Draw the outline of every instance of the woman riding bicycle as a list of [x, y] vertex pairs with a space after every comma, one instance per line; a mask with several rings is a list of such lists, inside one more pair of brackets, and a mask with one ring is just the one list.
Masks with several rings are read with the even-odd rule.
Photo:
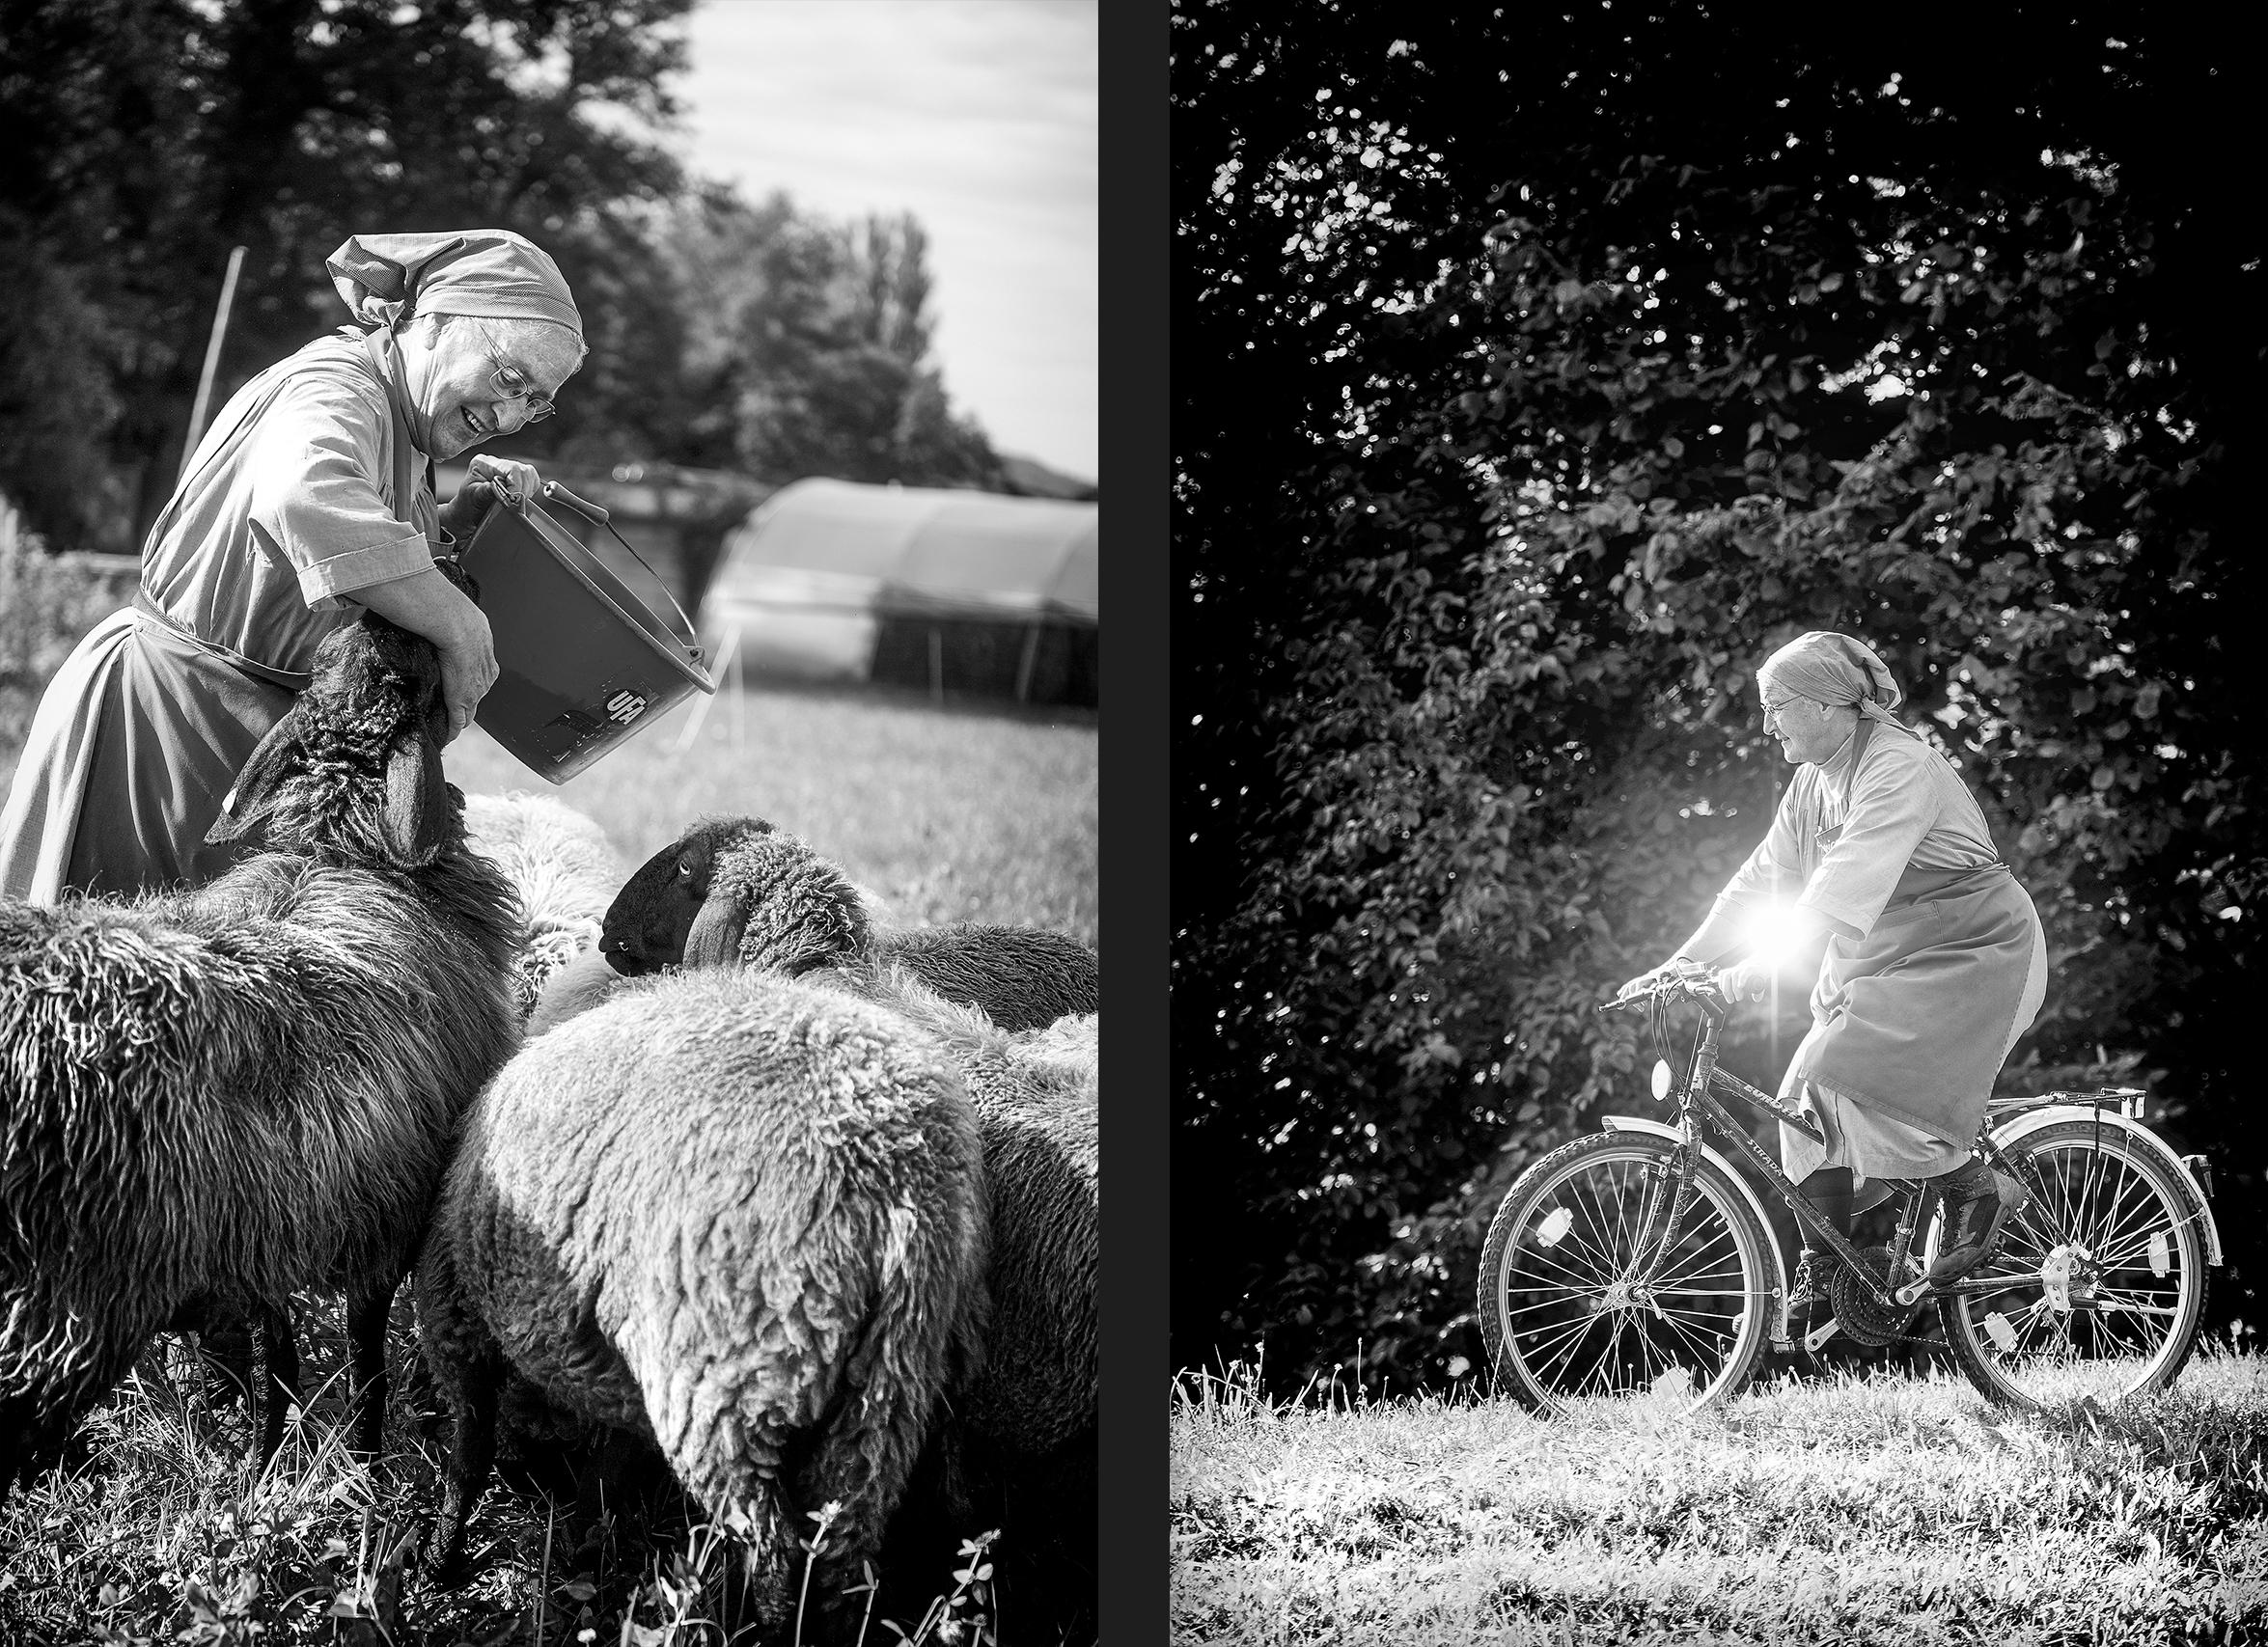
[[[1780, 1159], [1801, 1193], [1847, 1237], [1853, 1211], [1889, 1194], [1863, 1194], [1869, 1179], [1928, 1180], [1943, 1197], [1946, 1235], [1928, 1279], [1942, 1285], [1967, 1275], [1986, 1254], [2028, 1192], [1971, 1154], [1992, 1086], [2010, 1047], [2037, 1014], [2045, 984], [2045, 944], [2034, 905], [1999, 857], [1981, 811], [1948, 759], [1889, 713], [1903, 696], [1881, 658], [1861, 641], [1834, 632], [1812, 631], [1778, 649], [1758, 671], [1765, 727], [1798, 770], [1763, 840], [1731, 878], [1699, 929], [1661, 966], [1622, 986], [1626, 998], [1673, 966], [1715, 966], [1745, 947], [1744, 919], [1762, 906], [1789, 907], [1802, 941], [1828, 940], [1811, 1003], [1814, 1022], [1786, 1072], [1780, 1094], [1821, 1123], [1824, 1144], [1784, 1125]], [[1719, 987], [1732, 1001], [1760, 996], [1772, 979], [1771, 958], [1753, 954], [1719, 973]], [[1806, 1239], [1789, 1303], [1808, 1309], [1824, 1299], [1826, 1267]]]

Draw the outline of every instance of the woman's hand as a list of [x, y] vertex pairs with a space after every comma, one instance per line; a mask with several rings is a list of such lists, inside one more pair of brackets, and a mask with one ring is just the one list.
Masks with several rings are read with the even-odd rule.
[[1691, 964], [1683, 954], [1678, 954], [1624, 983], [1618, 992], [1616, 1001], [1624, 1001], [1652, 989], [1666, 974]]
[[443, 674], [443, 697], [450, 718], [450, 742], [472, 725], [479, 705], [498, 678], [499, 667], [494, 656], [492, 629], [484, 614], [467, 601], [468, 618], [456, 627], [450, 641], [437, 644]]
[[1775, 969], [1764, 961], [1752, 957], [1719, 972], [1714, 976], [1715, 987], [1729, 1002], [1762, 999], [1773, 980]]
[[464, 539], [478, 528], [492, 504], [502, 502], [507, 508], [516, 508], [526, 501], [540, 495], [541, 478], [534, 466], [516, 460], [478, 454], [471, 461], [468, 480], [439, 511], [440, 525], [454, 536]]
[[499, 676], [491, 627], [482, 609], [434, 565], [420, 572], [357, 590], [351, 598], [434, 644], [441, 664], [443, 700], [449, 719], [449, 741], [472, 724], [477, 707]]
[[487, 483], [509, 508], [540, 495], [541, 480], [534, 465], [514, 459], [491, 456], [484, 453], [473, 457], [467, 466], [474, 481]]

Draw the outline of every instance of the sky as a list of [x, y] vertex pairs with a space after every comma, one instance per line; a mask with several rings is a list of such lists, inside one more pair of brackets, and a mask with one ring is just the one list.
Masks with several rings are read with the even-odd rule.
[[1082, 479], [1098, 481], [1097, 15], [1094, 0], [701, 0], [686, 24], [690, 71], [672, 82], [683, 113], [673, 146], [696, 175], [733, 181], [750, 201], [785, 188], [800, 206], [838, 219], [912, 211], [927, 233], [935, 357], [955, 410], [976, 417], [998, 451], [1031, 456]]

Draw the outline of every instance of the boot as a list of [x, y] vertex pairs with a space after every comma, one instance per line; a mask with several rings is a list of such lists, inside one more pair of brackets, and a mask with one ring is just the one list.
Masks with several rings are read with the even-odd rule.
[[[1814, 1247], [1812, 1235], [1798, 1224], [1803, 1244], [1789, 1295], [1789, 1312], [1808, 1319], [1822, 1313], [1829, 1305], [1828, 1281], [1836, 1260], [1829, 1251]], [[1817, 1169], [1796, 1186], [1797, 1194], [1832, 1223], [1838, 1234], [1848, 1240], [1852, 1227], [1853, 1184], [1851, 1171], [1846, 1166]]]
[[1943, 1241], [1938, 1257], [1926, 1276], [1933, 1285], [1945, 1285], [1966, 1276], [1989, 1255], [2007, 1221], [2028, 1204], [2031, 1193], [2015, 1180], [2001, 1174], [1980, 1159], [1972, 1158], [1954, 1170], [1926, 1181], [1942, 1195]]

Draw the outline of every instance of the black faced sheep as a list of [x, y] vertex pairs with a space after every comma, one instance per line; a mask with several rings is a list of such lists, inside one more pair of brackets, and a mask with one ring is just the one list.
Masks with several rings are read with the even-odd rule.
[[940, 1394], [966, 1382], [982, 1349], [987, 1213], [977, 1123], [961, 1079], [938, 1043], [895, 1015], [832, 990], [766, 976], [709, 971], [626, 983], [614, 999], [526, 1043], [473, 1110], [419, 1265], [420, 1339], [456, 1430], [432, 1551], [445, 1580], [459, 1574], [465, 1523], [490, 1469], [498, 1394], [508, 1375], [528, 1380], [552, 1406], [654, 1441], [687, 1491], [743, 1540], [751, 1597], [766, 1624], [784, 1621], [803, 1513], [841, 1503], [814, 1580], [815, 1594], [841, 1597], [877, 1543], [927, 1436]]
[[597, 949], [607, 909], [623, 880], [621, 861], [598, 824], [552, 797], [514, 792], [504, 795], [470, 794], [463, 799], [467, 844], [499, 865], [519, 893], [525, 916], [525, 937], [517, 973], [517, 1005], [525, 1020], [549, 979], [581, 953]]
[[[374, 1450], [383, 1417], [383, 1331], [388, 1305], [418, 1247], [458, 1119], [517, 1041], [508, 984], [517, 937], [512, 889], [490, 864], [464, 849], [458, 799], [442, 778], [440, 665], [431, 644], [367, 614], [318, 647], [312, 684], [248, 758], [215, 840], [264, 829], [266, 849], [198, 892], [125, 905], [91, 899], [47, 909], [0, 902], [0, 1493], [55, 1454], [75, 1414], [111, 1388], [153, 1333], [208, 1306], [265, 1318], [297, 1288], [345, 1289], [361, 1408], [357, 1444]], [[266, 1449], [280, 1439], [281, 1403], [271, 1400]]]
[[1010, 1030], [1039, 1028], [1066, 1014], [1099, 1010], [1098, 968], [1094, 951], [1066, 935], [1042, 929], [964, 923], [908, 930], [875, 929], [861, 897], [838, 898], [834, 893], [847, 883], [835, 868], [825, 892], [808, 896], [782, 873], [783, 851], [812, 856], [799, 842], [758, 818], [705, 819], [634, 871], [606, 914], [601, 948], [624, 975], [640, 975], [669, 965], [714, 963], [730, 955], [720, 920], [761, 898], [803, 949], [795, 959], [803, 966], [898, 960], [946, 999], [977, 1007]]

